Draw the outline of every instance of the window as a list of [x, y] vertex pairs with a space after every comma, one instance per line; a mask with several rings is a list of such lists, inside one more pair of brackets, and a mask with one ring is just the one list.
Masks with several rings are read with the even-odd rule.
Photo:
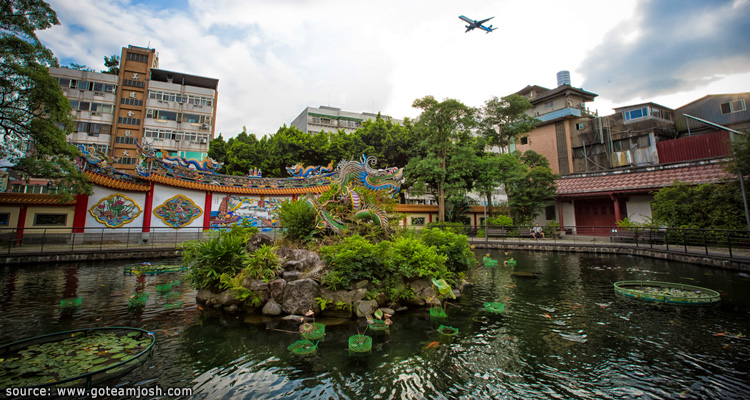
[[545, 108], [550, 109], [552, 109], [554, 106], [554, 102], [550, 101], [552, 102], [549, 102], [545, 104]]
[[624, 113], [625, 119], [627, 121], [635, 119], [642, 118], [648, 115], [648, 112], [646, 107], [638, 109], [629, 111], [628, 111]]
[[555, 220], [556, 218], [555, 206], [554, 205], [550, 205], [545, 208], [545, 216], [546, 220]]
[[641, 136], [637, 138], [637, 147], [640, 148], [646, 148], [651, 146], [650, 136], [646, 135], [648, 136]]
[[132, 165], [137, 163], [137, 158], [127, 157], [121, 157], [118, 162], [120, 164]]
[[582, 123], [577, 123], [576, 126], [576, 130], [580, 131], [585, 129], [585, 124], [581, 122]]
[[127, 144], [135, 144], [139, 143], [137, 138], [130, 137], [116, 136], [115, 141], [116, 143]]
[[736, 112], [745, 111], [746, 107], [745, 100], [743, 99], [739, 99], [734, 101], [726, 103], [722, 103], [720, 106], [722, 114], [727, 114]]
[[183, 122], [194, 123], [200, 123], [201, 117], [200, 115], [194, 114], [189, 114], [185, 113], [187, 114], [183, 114], [183, 119], [182, 117]]
[[123, 79], [123, 86], [129, 86], [134, 87], [141, 88], [145, 87], [145, 83], [142, 81], [133, 80], [127, 79]]
[[411, 224], [414, 225], [420, 226], [424, 225], [425, 218], [423, 217], [412, 217], [411, 220]]
[[118, 123], [122, 124], [131, 125], [135, 125], [139, 126], [141, 122], [139, 118], [123, 117], [118, 117]]
[[527, 145], [528, 143], [528, 137], [524, 136], [520, 138], [520, 144], [523, 145]]
[[148, 61], [148, 55], [128, 52], [126, 56], [127, 60], [145, 63], [149, 62]]
[[125, 105], [142, 106], [144, 101], [136, 99], [132, 98], [121, 98], [121, 104]]
[[35, 226], [40, 225], [51, 225], [62, 226], [66, 225], [67, 218], [67, 214], [43, 214], [39, 213], [34, 215], [34, 221], [33, 223]]
[[67, 78], [58, 78], [59, 85], [63, 88], [69, 88], [71, 80]]
[[0, 226], [8, 226], [9, 224], [10, 213], [0, 213]]

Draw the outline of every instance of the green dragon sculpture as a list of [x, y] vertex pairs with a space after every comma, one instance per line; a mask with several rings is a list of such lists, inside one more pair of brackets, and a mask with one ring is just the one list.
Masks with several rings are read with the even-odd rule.
[[373, 221], [381, 226], [388, 233], [388, 219], [384, 210], [375, 204], [369, 204], [352, 188], [357, 187], [363, 187], [375, 192], [382, 192], [393, 197], [400, 191], [400, 186], [403, 175], [403, 168], [376, 169], [372, 167], [378, 162], [376, 158], [363, 155], [360, 161], [349, 160], [351, 161], [342, 160], [337, 167], [337, 180], [339, 189], [332, 199], [320, 204], [316, 198], [309, 196], [306, 200], [317, 212], [316, 229], [320, 231], [329, 230], [338, 234], [345, 228], [342, 215], [335, 215], [328, 206], [337, 203], [346, 205], [348, 210], [352, 212], [355, 220], [360, 219]]

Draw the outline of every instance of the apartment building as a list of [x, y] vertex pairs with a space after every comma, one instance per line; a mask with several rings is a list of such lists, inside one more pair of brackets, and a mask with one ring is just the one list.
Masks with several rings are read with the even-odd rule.
[[[313, 107], [308, 107], [304, 110], [291, 122], [291, 126], [295, 127], [303, 132], [312, 134], [324, 131], [331, 132], [335, 132], [342, 130], [347, 133], [352, 133], [362, 126], [362, 122], [369, 120], [375, 120], [378, 114], [363, 112], [359, 113], [355, 112], [343, 111], [339, 108], [326, 106], [321, 106], [317, 108]], [[381, 114], [381, 118], [401, 124], [403, 120], [397, 119]]]
[[122, 49], [118, 75], [66, 68], [50, 68], [50, 74], [57, 79], [74, 110], [76, 121], [74, 132], [68, 136], [71, 142], [93, 147], [112, 158], [114, 168], [127, 172], [135, 169], [139, 144], [150, 143], [159, 150], [188, 159], [202, 160], [206, 157], [209, 143], [214, 135], [218, 90], [218, 79], [198, 76], [159, 68], [159, 58], [155, 49], [144, 48], [131, 45]]

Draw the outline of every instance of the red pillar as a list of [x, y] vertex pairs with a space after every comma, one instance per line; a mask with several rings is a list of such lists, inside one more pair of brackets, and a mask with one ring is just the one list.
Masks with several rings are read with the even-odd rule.
[[210, 222], [212, 202], [212, 192], [206, 192], [204, 207], [203, 230], [205, 231], [210, 229]]
[[428, 213], [429, 219], [428, 223], [429, 221], [431, 224], [432, 220], [432, 214], [430, 213]]
[[616, 225], [621, 220], [620, 207], [619, 197], [615, 196], [611, 196], [613, 197], [614, 204], [615, 224]]
[[559, 223], [561, 230], [564, 230], [563, 208], [563, 204], [562, 200], [558, 199], [557, 198], [558, 215]]
[[153, 182], [150, 186], [149, 192], [146, 194], [146, 198], [144, 206], [144, 212], [142, 232], [150, 232], [151, 222], [151, 217], [153, 205], [154, 190], [154, 186]]
[[473, 213], [474, 219], [474, 225], [475, 227], [478, 226], [477, 221], [477, 213]]
[[27, 205], [24, 204], [20, 206], [19, 214], [17, 226], [17, 238], [20, 242], [21, 241], [23, 237], [23, 233], [25, 225], [25, 221], [27, 216]]
[[84, 194], [80, 194], [76, 196], [76, 202], [74, 214], [73, 227], [73, 233], [83, 233], [86, 224], [86, 217], [88, 209], [88, 202], [89, 196]]

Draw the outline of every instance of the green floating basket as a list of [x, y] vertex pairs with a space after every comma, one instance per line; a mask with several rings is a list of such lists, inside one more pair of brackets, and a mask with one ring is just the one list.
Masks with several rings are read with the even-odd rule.
[[350, 356], [361, 356], [370, 354], [372, 347], [372, 337], [360, 334], [349, 336], [348, 345]]
[[63, 309], [71, 309], [80, 307], [82, 300], [82, 298], [69, 298], [67, 299], [62, 299], [60, 302], [60, 308]]
[[445, 312], [442, 307], [433, 307], [431, 308], [430, 309], [430, 317], [433, 319], [442, 319], [447, 318], [447, 314]]
[[441, 325], [438, 329], [439, 334], [440, 332], [441, 338], [450, 340], [459, 332], [458, 328], [456, 328], [449, 326]]
[[147, 300], [149, 297], [149, 293], [143, 292], [145, 293], [140, 293], [136, 294], [128, 300], [128, 308], [135, 309], [141, 308], [145, 307]]
[[512, 259], [506, 261], [507, 265], [511, 266], [515, 266], [517, 263], [517, 261]]
[[296, 355], [306, 356], [307, 355], [315, 354], [317, 350], [317, 343], [314, 343], [308, 340], [300, 340], [288, 346], [287, 349]]
[[483, 260], [484, 266], [487, 267], [496, 267], [499, 261], [488, 257], [484, 257]]
[[374, 320], [373, 322], [369, 324], [369, 328], [374, 334], [377, 333], [379, 334], [384, 333], [388, 333], [389, 331], [390, 326], [387, 324], [382, 320]]
[[182, 301], [178, 301], [180, 302], [169, 304], [164, 304], [163, 308], [165, 309], [163, 310], [170, 310], [174, 309], [181, 308], [183, 305]]
[[325, 335], [325, 324], [315, 322], [317, 323], [312, 323], [312, 330], [308, 332], [301, 332], [302, 338], [309, 340], [322, 340]]
[[504, 313], [504, 308], [505, 310], [504, 304], [500, 302], [485, 302], [484, 305], [484, 309], [488, 312], [497, 314], [501, 314]]

